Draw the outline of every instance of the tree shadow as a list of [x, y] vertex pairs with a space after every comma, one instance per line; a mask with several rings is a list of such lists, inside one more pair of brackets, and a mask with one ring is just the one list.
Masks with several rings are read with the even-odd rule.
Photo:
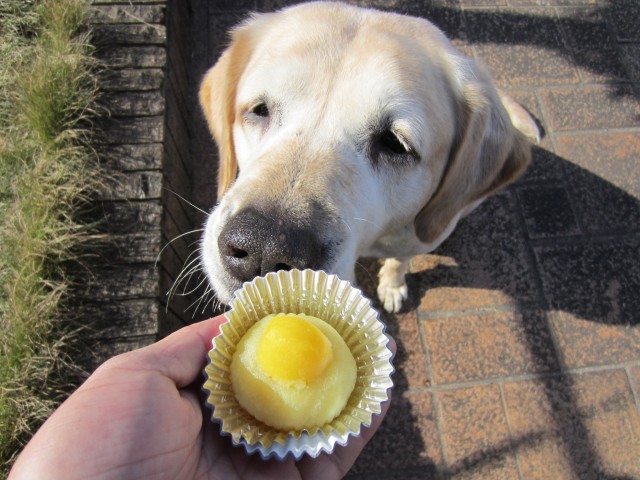
[[[544, 440], [547, 433], [538, 432], [475, 451], [451, 466], [441, 467], [438, 453], [426, 452], [424, 425], [437, 427], [432, 406], [416, 407], [406, 372], [411, 362], [410, 349], [402, 338], [400, 322], [416, 320], [406, 313], [424, 309], [422, 303], [431, 290], [446, 288], [497, 293], [493, 300], [520, 311], [563, 312], [594, 323], [636, 327], [640, 322], [640, 280], [638, 228], [640, 224], [640, 201], [611, 182], [547, 150], [535, 148], [533, 166], [519, 183], [490, 199], [463, 221], [451, 237], [438, 249], [430, 268], [407, 275], [411, 294], [402, 316], [382, 315], [398, 344], [393, 405], [378, 434], [371, 441], [350, 475], [367, 479], [372, 472], [388, 472], [391, 478], [442, 478], [468, 472]], [[640, 9], [630, 1], [574, 9], [565, 16], [523, 9], [468, 9], [399, 0], [360, 0], [349, 2], [429, 18], [464, 50], [491, 54], [490, 45], [513, 47], [486, 62], [514, 64], [516, 74], [534, 76], [532, 62], [541, 69], [557, 67], [569, 78], [572, 65], [608, 88], [612, 97], [639, 99], [638, 72], [626, 47], [619, 42], [638, 37], [636, 30]], [[613, 479], [603, 469], [576, 397], [576, 387], [571, 377], [562, 373], [563, 359], [553, 350], [538, 348], [542, 338], [546, 341], [554, 336], [549, 321], [535, 329], [523, 328], [525, 344], [540, 371], [552, 373], [539, 379], [558, 434], [566, 445], [571, 471], [578, 477]], [[374, 299], [377, 262], [364, 262], [358, 273], [358, 283], [369, 297]], [[254, 4], [265, 11], [301, 2], [260, 0]], [[228, 30], [238, 17], [226, 15], [216, 25], [222, 30]], [[208, 60], [198, 66], [200, 74], [212, 63]]]
[[[392, 404], [380, 428], [358, 459], [348, 476], [366, 475], [370, 472], [402, 472], [407, 464], [417, 467], [425, 479], [438, 476], [439, 450], [433, 451], [438, 442], [436, 436], [437, 428], [433, 400], [431, 394], [414, 393], [410, 390], [412, 367], [420, 369], [422, 365], [412, 365], [412, 354], [416, 347], [413, 334], [418, 331], [417, 319], [410, 316], [398, 316], [386, 313], [380, 306], [374, 304], [387, 328], [386, 332], [395, 339], [397, 349], [393, 361], [395, 369], [393, 376]], [[375, 260], [363, 260], [356, 268], [356, 282], [358, 286], [368, 298], [375, 298], [379, 262]], [[430, 440], [425, 442], [425, 436]]]
[[[470, 311], [481, 311], [486, 306], [478, 301], [478, 292], [489, 298], [488, 303], [521, 312], [522, 341], [526, 346], [537, 372], [548, 372], [535, 379], [543, 391], [557, 435], [562, 441], [572, 471], [578, 478], [620, 479], [605, 472], [585, 420], [585, 414], [577, 399], [577, 387], [572, 375], [564, 375], [564, 358], [550, 344], [555, 335], [549, 318], [562, 313], [578, 320], [631, 329], [640, 325], [640, 265], [637, 260], [640, 256], [640, 200], [608, 181], [573, 163], [550, 152], [535, 148], [532, 172], [515, 185], [491, 198], [464, 220], [445, 243], [421, 264], [428, 268], [407, 275], [410, 297], [404, 311], [421, 310], [423, 315], [437, 317], [448, 309], [463, 317]], [[454, 292], [460, 304], [456, 307], [439, 306], [430, 293], [439, 290]], [[543, 320], [532, 328], [525, 312], [544, 311]], [[601, 347], [605, 356], [610, 345], [594, 346], [593, 357]], [[540, 171], [548, 176], [545, 181], [539, 177]], [[467, 467], [475, 468], [471, 458]], [[463, 461], [456, 469], [468, 464]], [[465, 288], [470, 294], [465, 298]]]
[[[639, 72], [634, 64], [634, 52], [626, 43], [630, 39], [639, 40], [636, 26], [640, 20], [640, 8], [636, 3], [625, 1], [563, 9], [556, 15], [551, 6], [547, 9], [507, 8], [464, 8], [417, 2], [373, 0], [357, 3], [385, 10], [427, 18], [444, 31], [453, 42], [469, 53], [463, 46], [477, 46], [479, 57], [493, 64], [521, 64], [521, 70], [516, 70], [517, 74], [535, 75], [554, 72], [535, 72], [536, 68], [544, 70], [546, 63], [549, 67], [563, 69], [568, 67], [558, 63], [558, 59], [582, 69], [595, 79], [608, 85], [612, 96], [639, 98], [640, 92], [630, 84], [638, 79]], [[511, 47], [534, 47], [528, 50], [514, 48], [512, 52], [506, 51], [495, 58], [483, 58], [483, 53], [494, 55], [482, 47], [486, 45], [503, 45]]]
[[544, 167], [552, 178], [542, 179], [533, 172], [511, 187], [489, 199], [460, 223], [452, 235], [434, 254], [450, 260], [435, 259], [430, 269], [408, 275], [411, 301], [404, 308], [414, 309], [420, 306], [417, 302], [430, 289], [442, 287], [498, 290], [520, 307], [569, 312], [577, 318], [610, 325], [637, 326], [640, 322], [640, 298], [637, 293], [640, 282], [639, 250], [640, 200], [610, 182], [571, 162], [543, 149], [535, 148], [532, 170]]
[[[594, 173], [546, 150], [535, 148], [531, 171], [519, 182], [488, 200], [462, 222], [449, 239], [426, 260], [427, 268], [408, 274], [409, 300], [400, 315], [381, 314], [391, 333], [398, 341], [398, 354], [395, 361], [398, 371], [391, 415], [350, 474], [354, 478], [368, 478], [367, 472], [394, 471], [398, 478], [448, 478], [489, 465], [499, 464], [505, 457], [554, 437], [561, 443], [572, 473], [578, 478], [619, 479], [631, 478], [606, 472], [587, 424], [589, 414], [577, 399], [579, 388], [571, 375], [564, 374], [564, 360], [551, 344], [554, 333], [548, 316], [562, 312], [580, 320], [617, 327], [637, 327], [640, 323], [640, 265], [637, 261], [640, 256], [640, 200]], [[554, 429], [512, 439], [504, 444], [481, 448], [449, 466], [443, 466], [435, 459], [425, 455], [424, 428], [437, 427], [431, 410], [427, 416], [416, 415], [415, 399], [407, 395], [411, 391], [404, 373], [411, 359], [400, 327], [401, 323], [415, 321], [409, 313], [420, 310], [427, 320], [443, 314], [465, 316], [475, 308], [480, 311], [496, 302], [521, 313], [522, 339], [537, 371], [542, 373], [535, 381], [543, 394]], [[375, 288], [380, 261], [363, 259], [358, 270], [358, 284], [370, 298], [376, 298]], [[428, 302], [428, 293], [439, 289], [456, 293], [461, 302], [457, 309]], [[488, 304], [477, 304], [477, 293], [470, 293], [469, 304], [464, 298], [465, 289], [491, 297]], [[532, 320], [526, 312], [543, 312]], [[373, 304], [381, 311], [381, 304], [375, 299]]]

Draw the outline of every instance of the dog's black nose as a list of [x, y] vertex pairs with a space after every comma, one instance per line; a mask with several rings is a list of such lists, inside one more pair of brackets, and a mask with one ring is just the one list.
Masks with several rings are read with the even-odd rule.
[[252, 208], [239, 212], [223, 229], [218, 239], [218, 247], [227, 270], [240, 281], [244, 282], [272, 271], [311, 268], [318, 268], [321, 262], [322, 246], [317, 236], [312, 230], [295, 226], [279, 215], [269, 216]]

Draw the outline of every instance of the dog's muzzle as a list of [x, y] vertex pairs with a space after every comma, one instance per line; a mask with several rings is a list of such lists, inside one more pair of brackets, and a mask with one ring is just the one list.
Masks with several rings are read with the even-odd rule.
[[234, 277], [242, 283], [272, 271], [309, 268], [318, 269], [322, 267], [326, 251], [316, 232], [307, 227], [300, 227], [287, 220], [284, 215], [269, 215], [252, 208], [248, 208], [237, 213], [226, 225], [218, 237], [218, 246], [224, 268]]

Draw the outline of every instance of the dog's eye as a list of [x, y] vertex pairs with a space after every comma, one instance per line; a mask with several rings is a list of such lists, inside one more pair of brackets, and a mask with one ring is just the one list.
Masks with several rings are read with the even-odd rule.
[[411, 153], [411, 149], [407, 146], [405, 142], [398, 137], [395, 133], [390, 130], [385, 130], [387, 131], [382, 132], [378, 138], [377, 137], [377, 142], [380, 149], [389, 153], [398, 155], [402, 155]]
[[381, 129], [371, 137], [369, 145], [369, 154], [372, 162], [376, 165], [383, 163], [397, 166], [406, 164], [407, 162], [418, 161], [419, 159], [415, 151], [411, 145], [401, 133], [397, 132], [390, 128]]
[[254, 106], [249, 109], [249, 114], [250, 113], [256, 116], [265, 118], [269, 116], [269, 109], [265, 102], [261, 102], [254, 105]]

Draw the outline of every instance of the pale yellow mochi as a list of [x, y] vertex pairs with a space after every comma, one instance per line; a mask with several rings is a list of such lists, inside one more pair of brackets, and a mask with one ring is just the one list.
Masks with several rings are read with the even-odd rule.
[[272, 314], [254, 324], [240, 341], [231, 363], [231, 382], [238, 402], [253, 416], [269, 426], [282, 430], [295, 430], [318, 427], [330, 422], [343, 410], [355, 385], [357, 367], [350, 350], [338, 332], [329, 324], [317, 318], [302, 314]]

